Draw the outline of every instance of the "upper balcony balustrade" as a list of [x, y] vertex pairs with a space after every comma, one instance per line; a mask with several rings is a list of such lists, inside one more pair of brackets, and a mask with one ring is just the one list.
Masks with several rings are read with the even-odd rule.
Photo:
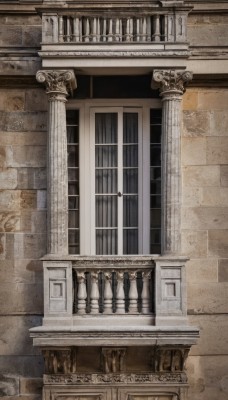
[[138, 345], [153, 344], [158, 341], [162, 343], [184, 343], [192, 346], [198, 336], [198, 329], [187, 326], [185, 275], [185, 265], [186, 259], [182, 257], [170, 258], [151, 256], [119, 256], [85, 257], [67, 256], [63, 259], [50, 257], [47, 256], [44, 262], [44, 315], [43, 326], [31, 329], [31, 334], [36, 345], [46, 346], [52, 337], [54, 345], [66, 345], [66, 343], [81, 345], [85, 344], [92, 345]]
[[185, 6], [183, 1], [179, 1], [125, 2], [86, 2], [76, 3], [68, 1], [62, 6], [58, 5], [45, 5], [39, 10], [42, 15], [42, 48], [40, 54], [43, 60], [43, 67], [63, 66], [63, 62], [58, 64], [57, 60], [64, 58], [64, 67], [73, 67], [85, 65], [77, 61], [81, 59], [112, 59], [118, 56], [118, 59], [135, 58], [164, 58], [185, 59], [189, 56], [186, 27], [187, 23], [187, 18], [190, 8]]

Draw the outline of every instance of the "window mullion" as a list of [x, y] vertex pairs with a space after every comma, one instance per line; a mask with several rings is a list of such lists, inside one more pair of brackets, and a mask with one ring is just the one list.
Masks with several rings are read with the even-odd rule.
[[118, 254], [121, 255], [123, 254], [123, 110], [121, 111], [118, 112], [118, 194], [119, 192], [118, 199]]

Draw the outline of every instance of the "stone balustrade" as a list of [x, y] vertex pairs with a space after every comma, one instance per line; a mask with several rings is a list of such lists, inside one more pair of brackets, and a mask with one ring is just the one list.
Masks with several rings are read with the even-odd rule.
[[44, 325], [56, 326], [60, 324], [78, 326], [99, 326], [102, 321], [110, 326], [123, 325], [133, 326], [154, 325], [185, 325], [187, 320], [186, 307], [185, 268], [186, 259], [182, 257], [121, 256], [99, 256], [93, 257], [65, 256], [63, 260], [58, 256], [51, 255], [46, 257], [44, 264]]
[[154, 308], [154, 269], [137, 269], [133, 268], [121, 269], [110, 268], [104, 267], [102, 270], [98, 268], [94, 268], [90, 270], [80, 269], [74, 269], [74, 313], [77, 314], [114, 314], [149, 314], [153, 312]]
[[108, 43], [112, 42], [117, 43], [151, 43], [168, 42], [172, 43], [177, 42], [181, 43], [186, 42], [186, 23], [187, 13], [182, 11], [173, 10], [159, 11], [151, 9], [143, 13], [138, 10], [120, 12], [115, 10], [111, 13], [107, 8], [99, 12], [78, 11], [72, 10], [72, 12], [68, 11], [65, 16], [63, 12], [54, 14], [47, 13], [43, 14], [43, 40], [43, 44], [54, 43], [60, 44], [65, 43], [77, 44], [82, 43]]
[[93, 17], [89, 16], [81, 17], [59, 16], [58, 21], [58, 41], [61, 42], [111, 42], [158, 42], [166, 40], [167, 34], [167, 24], [164, 15], [155, 14], [155, 15], [140, 17], [117, 17], [111, 18], [103, 16]]

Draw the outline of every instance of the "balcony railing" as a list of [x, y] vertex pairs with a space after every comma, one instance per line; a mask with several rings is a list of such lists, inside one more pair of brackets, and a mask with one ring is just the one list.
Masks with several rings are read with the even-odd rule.
[[155, 15], [136, 17], [114, 17], [112, 18], [104, 16], [91, 17], [91, 16], [74, 17], [68, 16], [59, 16], [57, 21], [58, 23], [58, 42], [77, 43], [87, 42], [94, 43], [119, 42], [156, 42], [165, 41], [168, 36], [168, 21], [167, 16], [156, 14]]
[[165, 324], [172, 325], [185, 324], [186, 320], [185, 258], [181, 257], [168, 259], [163, 257], [138, 256], [118, 257], [113, 256], [91, 257], [67, 256], [64, 260], [58, 259], [45, 259], [44, 264], [44, 325], [58, 325], [63, 323], [67, 325], [83, 326], [87, 325], [91, 326], [100, 324], [99, 319], [112, 325], [154, 325]]
[[117, 269], [110, 267], [104, 267], [101, 271], [98, 266], [90, 270], [80, 269], [74, 269], [74, 277], [73, 281], [74, 293], [74, 303], [73, 312], [80, 315], [87, 314], [93, 315], [98, 314], [149, 314], [154, 311], [154, 269], [137, 269], [133, 268]]
[[[102, 7], [95, 2], [90, 4], [79, 3], [73, 8], [56, 9], [52, 11], [45, 8], [41, 10], [43, 27], [42, 28], [42, 45], [51, 43], [62, 44], [62, 43], [75, 44], [85, 43], [110, 44], [111, 42], [118, 43], [152, 43], [154, 44], [163, 42], [170, 43], [186, 43], [186, 36], [187, 16], [190, 9], [184, 5], [176, 7], [159, 6], [152, 4], [129, 3], [128, 8], [125, 3], [123, 6], [119, 5], [102, 4]], [[166, 2], [159, 2], [160, 4]]]

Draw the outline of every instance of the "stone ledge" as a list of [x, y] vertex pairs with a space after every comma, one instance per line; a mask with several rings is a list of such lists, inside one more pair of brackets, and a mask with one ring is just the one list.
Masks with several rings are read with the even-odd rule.
[[33, 339], [33, 345], [42, 347], [49, 346], [117, 346], [127, 346], [170, 345], [185, 345], [190, 346], [196, 343], [199, 336], [199, 332], [198, 328], [192, 327], [160, 327], [137, 326], [125, 327], [110, 326], [106, 327], [99, 326], [95, 327], [91, 326], [80, 327], [58, 326], [52, 327], [42, 326], [30, 329], [30, 335]]

